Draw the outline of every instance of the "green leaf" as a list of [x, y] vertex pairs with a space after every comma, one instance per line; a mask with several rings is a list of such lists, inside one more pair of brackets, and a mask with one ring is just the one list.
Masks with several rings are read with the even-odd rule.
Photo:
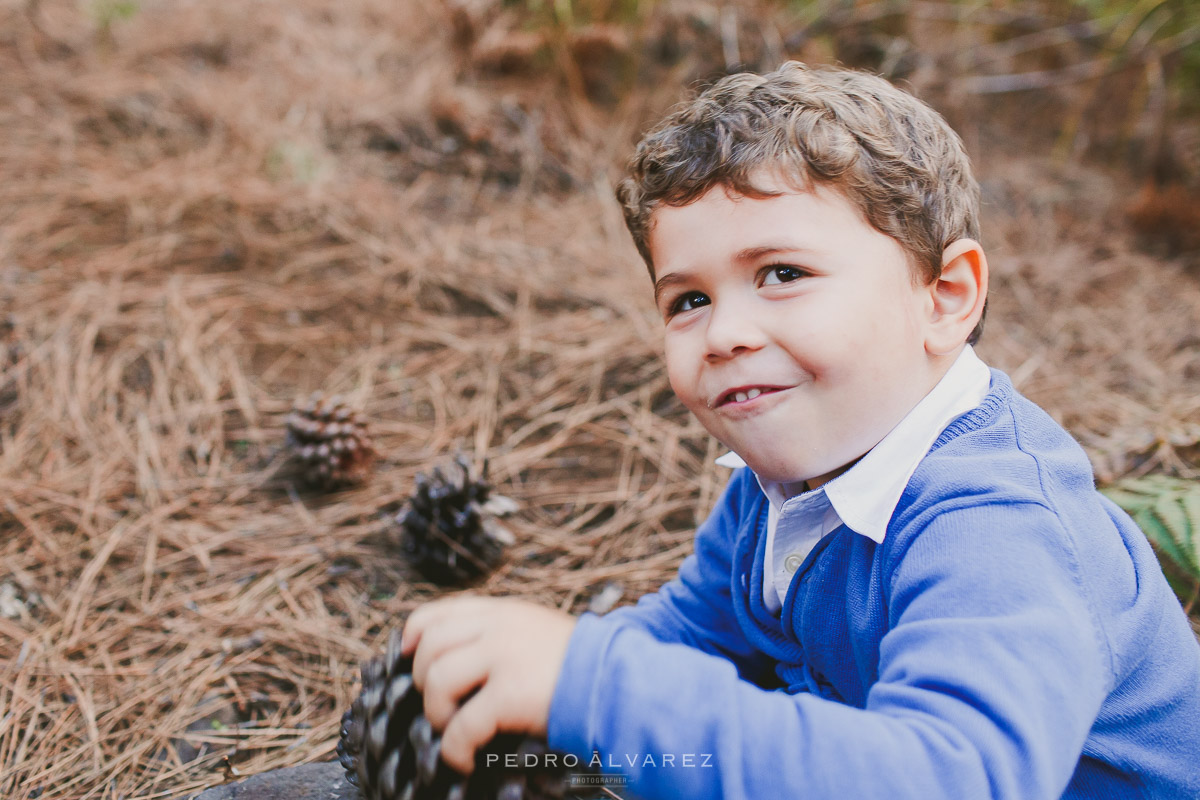
[[1200, 531], [1200, 482], [1186, 480], [1158, 475], [1123, 480], [1100, 490], [1131, 516], [1159, 552], [1193, 579], [1200, 580], [1200, 549], [1197, 544]]
[[1170, 530], [1159, 515], [1155, 514], [1152, 510], [1145, 510], [1133, 517], [1135, 521], [1159, 551], [1166, 555], [1175, 564], [1186, 570], [1190, 560], [1185, 551], [1181, 549], [1176, 538], [1171, 534]]

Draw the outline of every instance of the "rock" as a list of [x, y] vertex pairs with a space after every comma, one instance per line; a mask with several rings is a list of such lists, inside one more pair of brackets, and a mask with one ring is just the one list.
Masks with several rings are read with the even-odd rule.
[[358, 790], [344, 779], [345, 773], [339, 762], [333, 761], [276, 770], [259, 774], [237, 782], [211, 788], [196, 796], [191, 800], [362, 800]]
[[598, 615], [604, 615], [613, 609], [624, 593], [624, 587], [619, 582], [608, 582], [589, 602], [588, 611]]

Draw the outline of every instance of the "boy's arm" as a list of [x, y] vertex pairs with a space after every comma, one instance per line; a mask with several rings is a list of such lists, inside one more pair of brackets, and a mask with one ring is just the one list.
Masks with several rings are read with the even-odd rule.
[[733, 662], [740, 675], [747, 680], [756, 680], [769, 666], [769, 659], [749, 644], [735, 617], [731, 593], [732, 563], [741, 514], [750, 512], [740, 506], [749, 504], [746, 482], [755, 480], [749, 470], [742, 469], [735, 473], [725, 488], [715, 508], [697, 531], [694, 551], [682, 562], [677, 576], [657, 591], [643, 596], [636, 605], [617, 609], [604, 616], [606, 624], [640, 628], [660, 642], [682, 644], [708, 654], [721, 656]]
[[1007, 506], [1003, 518], [976, 506], [935, 516], [891, 561], [888, 610], [893, 626], [881, 643], [878, 679], [861, 710], [814, 696], [768, 692], [738, 678], [731, 664], [680, 645], [659, 643], [643, 632], [596, 617], [583, 617], [574, 630], [551, 705], [548, 729], [550, 745], [584, 755], [596, 751], [630, 777], [630, 791], [644, 798], [884, 797], [893, 798], [1059, 798], [1070, 779], [1110, 681], [1109, 654], [1077, 578], [1074, 552], [1056, 517], [1040, 505]]

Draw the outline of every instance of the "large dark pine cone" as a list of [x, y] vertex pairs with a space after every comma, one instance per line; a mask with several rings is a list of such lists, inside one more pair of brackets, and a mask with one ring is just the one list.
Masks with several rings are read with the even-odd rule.
[[[342, 718], [341, 737], [336, 750], [349, 782], [360, 788], [365, 800], [560, 800], [598, 796], [595, 789], [569, 787], [570, 774], [595, 775], [584, 764], [548, 748], [542, 740], [502, 733], [476, 754], [476, 767], [470, 776], [463, 776], [440, 759], [441, 738], [424, 716], [422, 696], [413, 683], [411, 659], [400, 656], [400, 635], [393, 630], [385, 654], [362, 665], [362, 691]], [[575, 767], [564, 766], [564, 758]]]
[[506, 497], [491, 494], [491, 487], [483, 477], [475, 479], [465, 458], [459, 456], [455, 461], [455, 475], [451, 477], [436, 467], [431, 478], [421, 473], [416, 476], [416, 490], [396, 519], [401, 527], [402, 547], [412, 564], [430, 580], [445, 584], [463, 584], [490, 573], [502, 560], [506, 546], [512, 543], [512, 535], [495, 521], [494, 517], [513, 511], [516, 505]]
[[328, 489], [365, 480], [375, 455], [368, 436], [366, 421], [337, 395], [326, 398], [319, 392], [314, 392], [307, 401], [297, 404], [287, 419], [287, 445], [302, 464], [302, 477], [306, 483]]

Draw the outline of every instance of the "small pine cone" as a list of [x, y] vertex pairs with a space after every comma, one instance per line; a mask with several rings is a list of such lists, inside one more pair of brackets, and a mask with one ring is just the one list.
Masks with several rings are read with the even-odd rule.
[[9, 315], [0, 321], [0, 373], [4, 373], [17, 364], [25, 354], [25, 348], [14, 315]]
[[10, 315], [0, 321], [0, 413], [0, 419], [7, 415], [16, 419], [10, 412], [18, 397], [15, 370], [16, 366], [25, 354], [25, 349], [19, 334], [14, 317]]
[[303, 479], [306, 483], [328, 489], [343, 485], [363, 482], [367, 476], [375, 455], [368, 434], [366, 421], [337, 395], [327, 398], [315, 391], [305, 402], [296, 405], [287, 420], [287, 445], [303, 465]]
[[[500, 734], [477, 753], [475, 769], [470, 776], [463, 776], [440, 759], [441, 738], [423, 715], [423, 699], [412, 681], [412, 659], [400, 655], [400, 633], [392, 631], [385, 654], [362, 664], [362, 691], [343, 717], [337, 752], [349, 782], [358, 787], [365, 800], [559, 800], [566, 799], [570, 774], [598, 774], [584, 766], [585, 762], [549, 749], [542, 740], [510, 734]], [[571, 787], [570, 797], [595, 797], [594, 791]]]
[[409, 559], [419, 571], [432, 581], [445, 584], [462, 584], [480, 578], [493, 570], [503, 558], [505, 547], [513, 542], [512, 534], [496, 522], [495, 517], [515, 511], [515, 503], [506, 497], [491, 494], [491, 487], [482, 476], [475, 480], [466, 460], [460, 456], [455, 461], [457, 476], [449, 477], [439, 468], [435, 468], [432, 478], [420, 473], [416, 478], [416, 490], [396, 519], [401, 528], [402, 546]]

